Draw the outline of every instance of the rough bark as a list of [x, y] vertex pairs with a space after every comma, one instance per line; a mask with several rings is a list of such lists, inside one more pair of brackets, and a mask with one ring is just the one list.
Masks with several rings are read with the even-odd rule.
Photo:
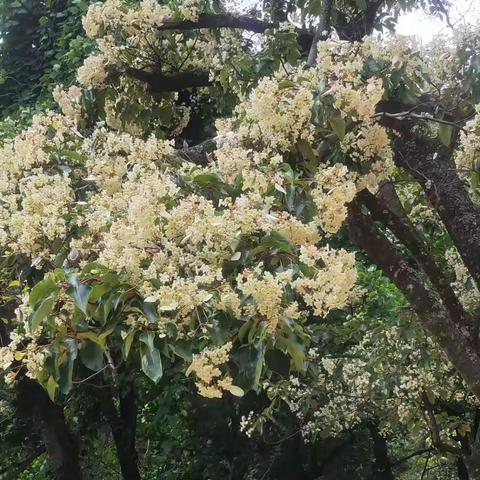
[[472, 201], [457, 173], [452, 157], [452, 150], [446, 147], [439, 147], [435, 142], [419, 139], [406, 142], [397, 139], [396, 149], [397, 153], [395, 160], [398, 165], [404, 168], [412, 174], [422, 187], [432, 206], [440, 217], [471, 275], [478, 285], [480, 285], [480, 209]]
[[420, 236], [412, 225], [397, 196], [393, 185], [389, 183], [382, 186], [377, 197], [366, 190], [360, 193], [359, 198], [369, 209], [373, 219], [382, 222], [408, 249], [418, 264], [423, 270], [441, 298], [451, 317], [455, 321], [461, 326], [471, 326], [472, 320], [464, 309], [443, 272], [438, 266], [432, 257], [427, 251], [426, 246]]
[[[81, 480], [82, 476], [79, 458], [79, 452], [76, 440], [69, 430], [66, 423], [62, 407], [51, 401], [45, 389], [37, 381], [24, 377], [15, 384], [18, 408], [33, 425], [40, 427], [46, 451], [53, 466], [57, 480]], [[9, 319], [14, 318], [17, 304], [14, 300], [0, 306], [0, 317]], [[6, 346], [10, 342], [8, 329], [5, 323], [0, 320], [0, 346]]]

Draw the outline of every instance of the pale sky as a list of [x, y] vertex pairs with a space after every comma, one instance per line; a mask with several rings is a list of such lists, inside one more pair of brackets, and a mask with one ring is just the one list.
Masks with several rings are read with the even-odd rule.
[[[443, 22], [439, 19], [425, 14], [421, 11], [416, 11], [403, 15], [399, 18], [397, 33], [405, 35], [412, 35], [416, 36], [424, 43], [429, 42], [437, 33], [449, 34], [450, 28]], [[470, 24], [480, 22], [480, 0], [452, 0], [452, 7], [450, 10], [450, 20], [453, 25], [458, 27], [464, 24]]]

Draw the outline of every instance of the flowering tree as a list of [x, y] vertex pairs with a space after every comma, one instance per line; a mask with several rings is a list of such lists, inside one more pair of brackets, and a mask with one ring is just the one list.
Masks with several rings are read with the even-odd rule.
[[[383, 389], [380, 380], [400, 366], [393, 354], [400, 343], [408, 360], [401, 382], [391, 391], [407, 391], [400, 407], [408, 417], [408, 404], [422, 405], [434, 448], [462, 457], [471, 478], [480, 478], [477, 430], [460, 429], [460, 439], [444, 440], [436, 419], [435, 402], [451, 389], [461, 388], [461, 399], [474, 407], [480, 399], [480, 358], [478, 323], [480, 264], [479, 154], [478, 75], [479, 29], [468, 29], [421, 49], [411, 40], [389, 34], [377, 39], [371, 32], [393, 25], [395, 13], [425, 2], [393, 1], [314, 1], [285, 5], [275, 2], [250, 16], [232, 14], [215, 2], [107, 1], [91, 5], [82, 23], [95, 48], [78, 70], [76, 85], [57, 87], [53, 94], [59, 108], [34, 116], [31, 126], [2, 144], [0, 239], [3, 290], [6, 301], [0, 361], [7, 382], [14, 384], [21, 394], [38, 396], [38, 416], [49, 426], [46, 444], [56, 463], [59, 478], [81, 478], [78, 455], [61, 410], [51, 401], [67, 398], [81, 382], [93, 379], [109, 389], [103, 406], [110, 421], [124, 478], [140, 478], [135, 449], [135, 375], [140, 371], [157, 383], [165, 370], [181, 366], [204, 398], [241, 397], [266, 386], [271, 397], [285, 396], [265, 355], [276, 351], [287, 357], [294, 387], [306, 380], [317, 396], [334, 396], [326, 402], [325, 416], [335, 417], [335, 398], [353, 390], [371, 407], [370, 419], [393, 405], [370, 401], [371, 392]], [[426, 344], [436, 375], [411, 370], [419, 350], [417, 337], [403, 343], [395, 327], [383, 332], [387, 362], [372, 378], [364, 361], [345, 361], [337, 378], [338, 361], [318, 357], [322, 342], [317, 332], [336, 312], [350, 308], [364, 296], [357, 282], [360, 261], [376, 265], [403, 294], [418, 323], [430, 336]], [[349, 353], [364, 356], [376, 343], [369, 332]], [[444, 4], [432, 0], [431, 10], [447, 15]], [[446, 371], [453, 379], [445, 386], [439, 384]], [[359, 401], [346, 426], [365, 405]], [[331, 430], [341, 430], [342, 418], [338, 415]]]

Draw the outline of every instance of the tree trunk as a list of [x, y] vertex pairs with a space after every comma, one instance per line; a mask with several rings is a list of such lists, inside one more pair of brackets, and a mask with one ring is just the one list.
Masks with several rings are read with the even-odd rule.
[[58, 480], [81, 480], [82, 478], [77, 445], [66, 424], [63, 409], [51, 401], [47, 393], [36, 381], [25, 378], [16, 383], [17, 396], [19, 407], [36, 422], [41, 426], [45, 447], [55, 471], [55, 478]]
[[119, 405], [118, 412], [110, 395], [106, 400], [105, 405], [105, 412], [108, 418], [116, 447], [118, 459], [120, 465], [122, 476], [124, 480], [141, 480], [141, 477], [138, 464], [138, 456], [135, 444], [137, 416], [137, 407], [135, 394], [133, 389], [129, 389], [123, 396], [119, 394]]
[[374, 478], [378, 480], [395, 480], [392, 471], [390, 459], [388, 455], [388, 449], [386, 439], [380, 435], [377, 424], [372, 423], [368, 425], [373, 444], [373, 449], [375, 464]]
[[470, 478], [465, 463], [462, 458], [459, 457], [457, 460], [457, 469], [458, 479], [461, 480], [470, 480]]

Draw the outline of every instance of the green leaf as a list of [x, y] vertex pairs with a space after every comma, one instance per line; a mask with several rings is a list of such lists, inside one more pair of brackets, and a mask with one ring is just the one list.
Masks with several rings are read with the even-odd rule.
[[87, 339], [97, 344], [102, 347], [104, 346], [105, 340], [104, 338], [93, 332], [89, 331], [85, 332], [82, 332], [78, 333], [78, 337], [83, 339]]
[[40, 300], [45, 297], [49, 296], [50, 294], [59, 290], [59, 288], [53, 279], [49, 277], [47, 277], [35, 285], [32, 289], [29, 296], [29, 302], [30, 306], [35, 307]]
[[145, 345], [141, 345], [141, 358], [142, 370], [153, 382], [158, 383], [163, 374], [163, 370], [161, 356], [159, 350], [154, 345], [154, 340], [155, 336], [152, 331], [142, 332], [138, 339]]
[[297, 147], [303, 157], [309, 160], [314, 161], [316, 160], [316, 156], [313, 150], [311, 145], [308, 141], [304, 139], [300, 139], [297, 143]]
[[53, 292], [47, 297], [42, 300], [32, 314], [30, 318], [30, 328], [32, 332], [36, 330], [40, 325], [48, 316], [51, 312], [57, 298], [57, 292]]
[[446, 146], [450, 146], [452, 135], [452, 126], [450, 125], [440, 124], [439, 127], [439, 137], [441, 142]]
[[263, 247], [267, 247], [267, 249], [271, 249], [271, 253], [275, 253], [279, 252], [291, 254], [293, 250], [291, 243], [283, 236], [277, 232], [273, 231], [262, 239], [261, 244]]
[[148, 321], [150, 323], [156, 324], [159, 320], [157, 309], [155, 304], [148, 302], [144, 302], [142, 306], [142, 310], [145, 317]]
[[102, 369], [104, 365], [103, 355], [104, 351], [102, 347], [99, 344], [88, 339], [86, 339], [79, 352], [83, 364], [89, 369], [93, 371], [98, 371]]
[[73, 368], [75, 360], [78, 354], [76, 341], [72, 338], [67, 338], [64, 343], [66, 350], [67, 361], [62, 364], [59, 368], [59, 378], [58, 382], [60, 390], [63, 394], [67, 394], [71, 391], [72, 387]]
[[200, 174], [195, 176], [193, 180], [194, 180], [194, 182], [201, 186], [215, 186], [217, 187], [223, 184], [222, 180], [220, 178], [217, 174], [213, 173], [203, 173], [205, 174]]
[[124, 355], [125, 359], [128, 358], [128, 357], [131, 347], [135, 334], [135, 330], [131, 330], [125, 337], [124, 340], [123, 351], [124, 349]]
[[355, 3], [357, 7], [360, 11], [365, 11], [367, 9], [367, 5], [366, 0], [355, 0]]
[[473, 172], [471, 176], [471, 185], [474, 190], [478, 190], [480, 183], [480, 173], [478, 172]]
[[243, 389], [237, 386], [233, 385], [230, 387], [229, 388], [229, 392], [233, 395], [239, 397], [243, 397], [245, 393]]
[[163, 372], [161, 357], [159, 350], [155, 348], [151, 349], [144, 346], [142, 346], [141, 360], [142, 370], [154, 383], [158, 383], [162, 376]]
[[47, 392], [51, 400], [54, 401], [55, 399], [55, 394], [58, 387], [58, 385], [53, 376], [49, 376], [49, 378], [47, 382], [47, 387], [46, 385]]
[[285, 80], [281, 80], [283, 81], [279, 82], [278, 87], [279, 90], [290, 88], [296, 85], [295, 84], [293, 81], [287, 79]]
[[89, 295], [91, 290], [91, 287], [84, 284], [78, 282], [78, 278], [75, 276], [70, 276], [69, 280], [71, 284], [66, 293], [72, 298], [73, 298], [76, 304], [85, 315], [87, 315], [87, 311]]
[[342, 140], [345, 136], [346, 125], [344, 120], [341, 116], [337, 116], [335, 117], [331, 117], [329, 121], [332, 128], [340, 140]]

